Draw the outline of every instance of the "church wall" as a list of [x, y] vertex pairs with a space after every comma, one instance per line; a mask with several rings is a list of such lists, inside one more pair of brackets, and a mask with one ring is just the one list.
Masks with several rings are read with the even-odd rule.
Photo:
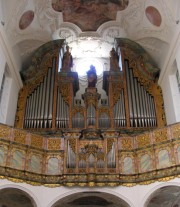
[[16, 84], [14, 80], [15, 79], [12, 79], [10, 87], [9, 100], [7, 105], [7, 109], [6, 124], [12, 126], [14, 126], [15, 118], [15, 117], [17, 106], [18, 95], [19, 89]]
[[162, 87], [164, 103], [166, 117], [167, 123], [167, 125], [175, 123], [180, 121], [180, 109], [178, 106], [178, 101], [180, 97], [177, 85], [177, 82], [175, 74], [168, 74], [164, 79], [161, 86]]
[[0, 122], [4, 124], [6, 124], [12, 126], [14, 125], [15, 116], [17, 105], [17, 100], [19, 91], [22, 86], [22, 82], [20, 77], [19, 70], [18, 66], [19, 66], [15, 60], [14, 56], [6, 38], [3, 26], [1, 24], [0, 27], [0, 76], [0, 86], [1, 86], [3, 75], [5, 71], [5, 78], [3, 91], [2, 96], [2, 102], [0, 106]]
[[84, 192], [103, 192], [111, 194], [116, 196], [120, 198], [129, 204], [130, 207], [146, 207], [148, 202], [148, 200], [150, 197], [156, 190], [166, 186], [180, 186], [180, 178], [176, 178], [176, 179], [166, 182], [158, 182], [147, 185], [139, 185], [132, 187], [126, 187], [122, 186], [113, 188], [109, 187], [90, 188], [84, 187], [83, 188], [77, 187], [72, 188], [62, 187], [58, 187], [50, 188], [43, 186], [33, 186], [28, 184], [22, 183], [14, 183], [8, 180], [0, 180], [0, 191], [1, 189], [10, 188], [16, 188], [21, 190], [25, 192], [34, 200], [35, 206], [40, 207], [52, 207], [53, 204], [59, 200], [67, 196], [72, 195], [75, 193]]
[[176, 77], [176, 73], [177, 69], [180, 73], [180, 25], [178, 25], [177, 29], [171, 42], [169, 50], [167, 55], [164, 61], [164, 65], [161, 69], [159, 81], [159, 85], [160, 85], [162, 89], [164, 102], [167, 125], [175, 123], [180, 121], [180, 109], [179, 105], [180, 99], [180, 93], [178, 90], [178, 86]]

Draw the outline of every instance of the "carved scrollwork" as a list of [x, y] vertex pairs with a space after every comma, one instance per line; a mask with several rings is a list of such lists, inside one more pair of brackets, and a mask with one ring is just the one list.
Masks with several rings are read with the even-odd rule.
[[66, 103], [69, 104], [70, 98], [71, 100], [70, 93], [70, 85], [67, 83], [61, 83], [59, 88], [63, 98]]
[[120, 96], [120, 93], [123, 87], [123, 83], [119, 82], [120, 83], [112, 83], [113, 98], [113, 105], [117, 102]]
[[132, 140], [131, 138], [123, 138], [121, 141], [122, 145], [122, 149], [125, 150], [129, 150], [133, 149], [133, 145]]
[[138, 148], [144, 147], [150, 145], [150, 138], [149, 134], [141, 134], [143, 135], [139, 135], [136, 137], [137, 145]]

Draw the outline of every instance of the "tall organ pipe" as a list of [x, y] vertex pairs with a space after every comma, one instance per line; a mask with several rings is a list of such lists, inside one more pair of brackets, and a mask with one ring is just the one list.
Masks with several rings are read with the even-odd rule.
[[152, 97], [138, 81], [136, 77], [133, 76], [133, 71], [128, 65], [128, 61], [125, 61], [126, 80], [127, 84], [128, 100], [130, 119], [130, 126], [133, 127], [147, 127], [156, 126], [156, 114], [154, 101], [154, 97]]

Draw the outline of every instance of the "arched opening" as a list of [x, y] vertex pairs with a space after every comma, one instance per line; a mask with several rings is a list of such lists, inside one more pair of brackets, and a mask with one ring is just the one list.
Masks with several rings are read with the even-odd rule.
[[25, 192], [19, 189], [15, 188], [5, 188], [1, 190], [0, 191], [0, 207], [9, 207], [13, 206], [24, 207], [24, 206], [29, 207], [37, 207], [34, 200]]
[[164, 186], [154, 191], [149, 197], [146, 202], [145, 206], [148, 207], [155, 207], [160, 206], [167, 207], [171, 206], [172, 207], [179, 207], [180, 205], [180, 187], [178, 186]]
[[103, 206], [114, 207], [112, 206], [121, 207], [130, 207], [130, 206], [127, 202], [120, 198], [114, 195], [108, 193], [100, 192], [81, 192], [79, 193], [75, 193], [71, 195], [65, 197], [55, 202], [52, 206], [53, 207], [62, 207], [66, 206], [67, 207], [75, 207], [79, 206], [98, 207]]

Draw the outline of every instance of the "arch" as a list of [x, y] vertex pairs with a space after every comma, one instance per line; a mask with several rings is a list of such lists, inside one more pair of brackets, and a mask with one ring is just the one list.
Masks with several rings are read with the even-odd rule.
[[150, 189], [148, 193], [146, 193], [146, 194], [142, 200], [141, 203], [140, 207], [141, 206], [147, 207], [147, 205], [149, 201], [150, 200], [152, 195], [158, 190], [164, 187], [172, 186], [176, 187], [180, 187], [180, 182], [176, 181], [178, 182], [173, 181], [175, 182], [169, 182], [158, 184]]
[[58, 201], [66, 197], [71, 196], [78, 193], [88, 192], [93, 193], [91, 192], [98, 193], [106, 193], [113, 196], [118, 198], [122, 200], [130, 207], [135, 207], [133, 203], [126, 197], [114, 191], [107, 188], [108, 189], [105, 189], [93, 188], [93, 191], [88, 188], [84, 188], [80, 189], [72, 190], [70, 191], [65, 193], [58, 196], [50, 202], [47, 206], [47, 207], [51, 207]]
[[35, 207], [41, 207], [41, 203], [40, 202], [33, 192], [27, 188], [21, 186], [17, 184], [5, 184], [0, 186], [0, 191], [6, 189], [15, 189], [13, 190], [17, 189], [22, 191], [31, 201], [31, 202], [34, 206]]

